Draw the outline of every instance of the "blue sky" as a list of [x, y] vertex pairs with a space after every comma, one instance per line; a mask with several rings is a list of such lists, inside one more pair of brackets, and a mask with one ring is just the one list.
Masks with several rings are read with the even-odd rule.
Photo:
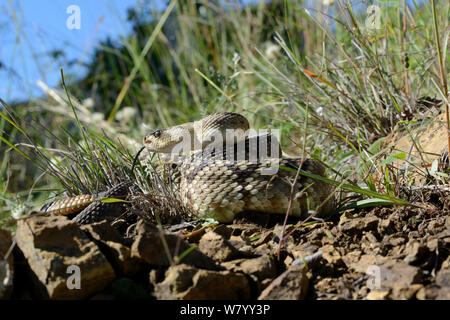
[[[33, 97], [42, 96], [43, 92], [36, 84], [38, 79], [53, 87], [60, 82], [60, 67], [64, 67], [65, 75], [69, 73], [82, 76], [86, 71], [81, 63], [76, 63], [69, 67], [69, 61], [88, 61], [93, 51], [100, 41], [108, 36], [116, 40], [130, 33], [130, 26], [126, 21], [126, 15], [128, 7], [139, 7], [144, 0], [0, 0], [0, 97], [8, 102], [15, 100], [26, 100]], [[81, 29], [68, 29], [65, 24], [70, 15], [66, 10], [71, 5], [76, 5], [80, 7]], [[167, 0], [145, 0], [161, 11], [165, 6]], [[48, 53], [54, 50], [63, 50], [66, 58], [52, 59]], [[315, 6], [317, 0], [306, 0], [306, 7]], [[244, 3], [259, 1], [257, 0], [243, 0]], [[361, 0], [354, 0], [354, 4], [360, 4]]]
[[[129, 34], [130, 25], [126, 23], [126, 9], [139, 3], [139, 0], [38, 0], [0, 0], [0, 60], [2, 68], [0, 70], [0, 97], [7, 101], [15, 99], [25, 99], [42, 94], [42, 90], [36, 86], [36, 81], [41, 80], [54, 87], [60, 79], [59, 67], [72, 60], [88, 61], [93, 50], [100, 40], [110, 36], [115, 39]], [[68, 29], [65, 24], [70, 15], [66, 11], [70, 5], [77, 5], [80, 9], [80, 29]], [[47, 54], [53, 50], [63, 50], [66, 55], [65, 59], [51, 59]], [[85, 71], [82, 65], [76, 64], [69, 70], [74, 73], [81, 74]], [[158, 8], [163, 7], [165, 0], [154, 0], [154, 5]]]
[[[108, 36], [117, 39], [130, 33], [130, 26], [126, 21], [126, 12], [129, 7], [139, 6], [144, 0], [0, 0], [0, 97], [8, 102], [15, 100], [23, 100], [42, 95], [44, 91], [36, 85], [38, 79], [53, 87], [60, 82], [60, 74], [59, 67], [63, 67], [66, 74], [70, 73], [82, 76], [86, 71], [81, 63], [69, 68], [68, 62], [73, 60], [88, 61], [96, 45]], [[71, 5], [76, 5], [80, 7], [81, 29], [68, 29], [65, 24], [70, 15], [66, 10]], [[146, 0], [159, 10], [164, 8], [168, 0]], [[66, 58], [54, 59], [49, 56], [49, 52], [55, 50], [63, 50]], [[244, 3], [256, 2], [260, 0], [243, 0]]]

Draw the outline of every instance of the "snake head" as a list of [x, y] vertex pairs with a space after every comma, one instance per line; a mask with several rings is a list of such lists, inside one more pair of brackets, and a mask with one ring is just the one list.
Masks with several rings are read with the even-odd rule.
[[147, 134], [144, 138], [144, 144], [148, 150], [152, 152], [165, 153], [171, 153], [177, 149], [176, 146], [185, 141], [188, 141], [190, 148], [191, 142], [190, 144], [191, 135], [188, 130], [185, 129], [181, 127], [172, 127], [163, 129], [159, 129], [151, 132]]

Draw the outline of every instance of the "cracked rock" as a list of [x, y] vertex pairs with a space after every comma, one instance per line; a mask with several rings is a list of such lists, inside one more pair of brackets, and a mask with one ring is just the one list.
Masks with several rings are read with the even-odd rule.
[[31, 275], [38, 296], [45, 299], [82, 299], [102, 290], [116, 277], [113, 269], [99, 249], [79, 227], [76, 223], [62, 216], [35, 216], [18, 222], [16, 236], [17, 245], [23, 254], [31, 270]]
[[149, 225], [141, 221], [137, 227], [138, 233], [132, 245], [131, 249], [132, 257], [137, 257], [142, 259], [150, 265], [159, 266], [167, 266], [171, 265], [172, 260], [177, 259], [180, 255], [184, 254], [181, 261], [183, 263], [201, 268], [210, 269], [219, 269], [218, 265], [212, 259], [201, 252], [195, 246], [191, 245], [179, 236], [177, 234], [161, 232], [155, 227]]
[[261, 281], [268, 278], [272, 278], [276, 276], [277, 269], [274, 258], [269, 255], [264, 255], [259, 257], [250, 259], [239, 259], [222, 263], [221, 265], [225, 267], [228, 270], [235, 272], [241, 272], [251, 276], [255, 277], [257, 281]]
[[309, 284], [309, 280], [307, 276], [307, 268], [303, 265], [296, 265], [290, 267], [283, 273], [269, 284], [267, 288], [266, 287], [258, 298], [258, 300], [296, 300], [303, 299], [306, 295], [308, 288]]
[[131, 255], [131, 250], [130, 245], [120, 235], [117, 230], [112, 227], [106, 220], [99, 222], [81, 226], [81, 229], [92, 237], [94, 241], [99, 247], [114, 268], [117, 273], [126, 276], [132, 276], [144, 269], [144, 261]]
[[172, 266], [166, 271], [165, 280], [155, 285], [155, 296], [159, 299], [201, 300], [223, 300], [250, 299], [250, 293], [249, 284], [245, 275], [228, 271], [219, 271], [203, 270], [184, 264]]
[[224, 237], [220, 235], [213, 231], [210, 231], [203, 235], [199, 242], [199, 250], [209, 257], [219, 262], [228, 261], [236, 258], [241, 255], [239, 251]]

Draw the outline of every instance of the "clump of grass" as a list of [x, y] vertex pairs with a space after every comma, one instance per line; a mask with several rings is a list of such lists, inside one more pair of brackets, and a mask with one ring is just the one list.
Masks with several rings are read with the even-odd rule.
[[[97, 133], [81, 123], [67, 91], [67, 106], [73, 110], [78, 130], [63, 130], [65, 135], [65, 142], [61, 140], [61, 148], [57, 149], [46, 148], [31, 139], [29, 135], [33, 130], [24, 130], [26, 123], [21, 122], [15, 115], [14, 111], [5, 102], [3, 106], [6, 113], [2, 112], [1, 116], [17, 129], [20, 133], [30, 140], [29, 144], [21, 143], [14, 145], [8, 142], [11, 148], [17, 151], [25, 158], [31, 160], [42, 172], [42, 176], [54, 179], [53, 187], [38, 190], [47, 194], [40, 205], [34, 203], [34, 209], [29, 206], [17, 206], [23, 210], [15, 216], [15, 218], [28, 213], [33, 209], [39, 210], [43, 203], [56, 200], [62, 197], [98, 193], [106, 190], [124, 181], [131, 182], [132, 193], [129, 200], [131, 207], [126, 217], [138, 216], [151, 223], [168, 223], [168, 221], [179, 221], [190, 213], [182, 207], [178, 196], [164, 177], [152, 164], [152, 159], [146, 159], [148, 167], [140, 164], [133, 167], [135, 156], [130, 150], [121, 143], [120, 138], [116, 141], [110, 138], [105, 132]], [[49, 128], [39, 127], [50, 138], [55, 138]], [[47, 191], [52, 191], [55, 196], [49, 196]], [[11, 221], [7, 220], [3, 224], [11, 225]], [[63, 88], [67, 90], [63, 79]]]

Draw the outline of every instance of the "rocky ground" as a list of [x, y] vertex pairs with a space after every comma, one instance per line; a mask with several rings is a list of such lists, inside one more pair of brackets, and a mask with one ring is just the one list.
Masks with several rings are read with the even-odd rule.
[[9, 258], [0, 262], [0, 297], [14, 299], [269, 299], [450, 299], [450, 200], [448, 193], [428, 192], [425, 200], [408, 207], [379, 207], [368, 210], [348, 210], [331, 221], [313, 223], [296, 228], [291, 220], [286, 227], [286, 237], [278, 254], [283, 217], [257, 214], [242, 215], [229, 225], [200, 225], [184, 224], [163, 230], [140, 220], [125, 232], [105, 221], [81, 226], [63, 216], [37, 216], [19, 221], [15, 237], [17, 244], [9, 255], [13, 239], [8, 231], [0, 230], [0, 254]]

